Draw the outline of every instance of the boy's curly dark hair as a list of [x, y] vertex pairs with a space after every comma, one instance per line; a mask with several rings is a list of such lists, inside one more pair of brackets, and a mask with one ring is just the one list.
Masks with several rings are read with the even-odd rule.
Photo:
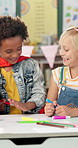
[[21, 21], [21, 19], [17, 16], [18, 17], [6, 16], [0, 16], [0, 42], [4, 39], [6, 39], [10, 37], [14, 37], [18, 35], [22, 37], [22, 40], [26, 39], [25, 40], [28, 38], [28, 34], [27, 27], [23, 21]]

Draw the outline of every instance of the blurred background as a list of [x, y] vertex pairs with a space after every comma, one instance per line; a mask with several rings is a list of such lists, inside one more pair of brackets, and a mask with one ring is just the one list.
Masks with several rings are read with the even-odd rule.
[[[50, 80], [51, 72], [52, 69], [57, 67], [58, 66], [62, 66], [62, 61], [59, 55], [59, 48], [58, 41], [61, 34], [66, 28], [73, 26], [78, 26], [78, 1], [76, 0], [0, 0], [0, 15], [4, 15], [19, 16], [25, 23], [28, 26], [29, 38], [28, 40], [24, 42], [23, 51], [23, 55], [27, 55], [30, 56], [36, 60], [37, 60], [44, 74], [45, 80], [45, 85], [48, 89]], [[29, 49], [28, 47], [29, 45]]]

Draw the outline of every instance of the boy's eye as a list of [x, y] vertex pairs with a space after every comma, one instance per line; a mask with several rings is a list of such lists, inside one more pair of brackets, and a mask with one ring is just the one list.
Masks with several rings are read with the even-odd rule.
[[12, 51], [11, 50], [7, 50], [6, 53], [11, 53]]
[[[13, 52], [13, 50], [9, 49], [5, 51], [5, 52], [9, 54]], [[21, 51], [22, 49], [22, 47], [21, 47], [17, 49], [17, 51]]]
[[18, 51], [23, 49], [21, 48], [23, 47], [19, 48], [18, 47]]

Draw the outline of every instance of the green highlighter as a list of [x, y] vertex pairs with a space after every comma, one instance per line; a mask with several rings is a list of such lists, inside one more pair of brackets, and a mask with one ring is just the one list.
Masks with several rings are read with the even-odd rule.
[[43, 123], [48, 124], [57, 125], [69, 127], [76, 127], [72, 124], [61, 123], [57, 122], [59, 123], [53, 122], [55, 123], [51, 122], [43, 121]]
[[39, 123], [48, 122], [50, 121], [16, 121], [19, 123]]

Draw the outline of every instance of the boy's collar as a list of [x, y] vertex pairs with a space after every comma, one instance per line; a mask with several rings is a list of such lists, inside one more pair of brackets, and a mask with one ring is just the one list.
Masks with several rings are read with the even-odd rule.
[[[2, 58], [0, 58], [0, 67], [8, 67], [13, 65], [15, 64], [11, 64], [4, 59]], [[17, 63], [29, 58], [31, 57], [20, 56], [18, 60], [17, 59]]]

